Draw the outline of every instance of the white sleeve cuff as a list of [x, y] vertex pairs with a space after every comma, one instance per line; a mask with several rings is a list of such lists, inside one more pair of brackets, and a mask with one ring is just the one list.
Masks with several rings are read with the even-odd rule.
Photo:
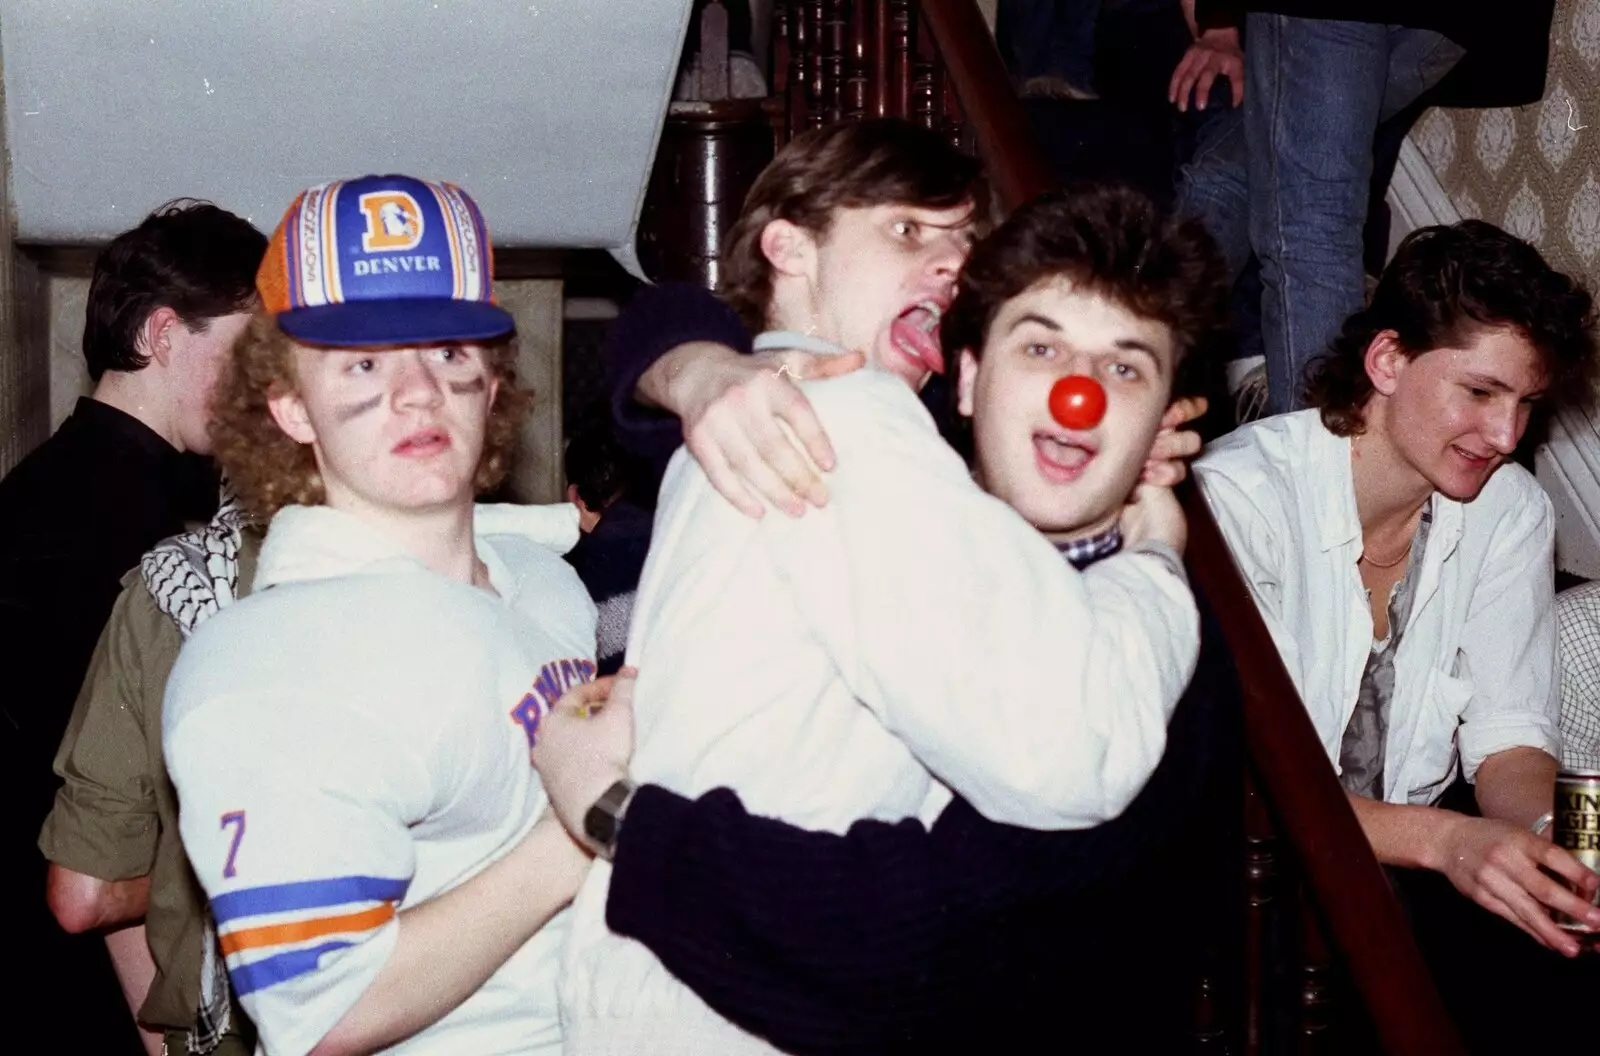
[[1186, 584], [1189, 582], [1182, 558], [1176, 549], [1162, 541], [1150, 539], [1141, 541], [1128, 548], [1129, 553], [1146, 555], [1156, 558], [1170, 572]]

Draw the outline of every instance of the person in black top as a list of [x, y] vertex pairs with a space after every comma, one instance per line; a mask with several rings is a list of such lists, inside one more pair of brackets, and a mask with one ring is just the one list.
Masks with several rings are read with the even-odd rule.
[[217, 506], [217, 477], [207, 458], [211, 389], [221, 364], [246, 321], [267, 239], [248, 222], [207, 202], [177, 201], [161, 207], [137, 227], [113, 240], [95, 261], [82, 345], [95, 388], [52, 435], [0, 480], [0, 665], [9, 683], [0, 701], [0, 736], [7, 808], [0, 846], [20, 896], [12, 905], [20, 921], [17, 948], [28, 950], [29, 966], [7, 995], [32, 1018], [70, 1032], [75, 1052], [138, 1051], [127, 1009], [112, 977], [100, 936], [65, 937], [45, 902], [46, 861], [34, 845], [58, 785], [51, 765], [99, 635], [120, 590], [120, 579], [155, 543], [184, 529], [186, 522], [207, 520]]
[[647, 554], [652, 527], [652, 512], [635, 501], [633, 460], [615, 440], [608, 416], [602, 416], [577, 430], [566, 445], [567, 500], [579, 508], [582, 536], [565, 558], [582, 580], [598, 610], [596, 670], [602, 676], [616, 673], [622, 661], [635, 593]]
[[[614, 931], [642, 942], [719, 1013], [784, 1050], [802, 1053], [1042, 1050], [1071, 1044], [1078, 1051], [1171, 1051], [1180, 1039], [1195, 971], [1211, 936], [1203, 913], [1171, 915], [1174, 905], [1217, 906], [1219, 826], [1237, 816], [1238, 691], [1230, 656], [1202, 599], [1202, 644], [1196, 674], [1170, 721], [1166, 754], [1145, 788], [1119, 818], [1088, 830], [1046, 833], [991, 822], [958, 797], [932, 823], [860, 821], [843, 834], [814, 832], [750, 814], [731, 790], [719, 789], [692, 801], [657, 786], [641, 786], [624, 805], [608, 804], [610, 840], [593, 820], [595, 794], [625, 774], [632, 719], [621, 692], [593, 718], [576, 718], [571, 703], [545, 719], [533, 754], [558, 812], [574, 832], [614, 859], [606, 922]], [[979, 479], [1035, 519], [1065, 492], [1039, 484], [1027, 420], [1018, 434], [1018, 410], [1040, 402], [1057, 377], [1086, 369], [1114, 388], [1142, 371], [1164, 404], [1173, 381], [1170, 360], [1131, 349], [1199, 344], [1220, 317], [1221, 268], [1205, 240], [1160, 222], [1132, 192], [1090, 191], [1027, 206], [974, 252], [942, 330], [946, 363], [960, 362], [956, 407], [973, 421]], [[642, 293], [618, 334], [641, 343], [614, 352], [648, 361], [670, 351], [638, 323], [649, 312], [668, 339], [725, 336], [748, 350], [708, 295], [677, 287]], [[1081, 566], [1115, 551], [1115, 540], [1097, 532], [1064, 548], [1064, 557]], [[1120, 508], [1124, 495], [1081, 498], [1070, 519], [1088, 527]], [[604, 693], [585, 690], [577, 703], [591, 707]]]

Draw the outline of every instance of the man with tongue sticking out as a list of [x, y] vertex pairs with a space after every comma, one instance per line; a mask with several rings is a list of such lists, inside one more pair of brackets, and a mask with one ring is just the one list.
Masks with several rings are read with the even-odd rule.
[[[978, 811], [999, 821], [1050, 830], [1084, 828], [1117, 816], [1145, 784], [1165, 748], [1166, 722], [1192, 670], [1198, 644], [1196, 613], [1173, 548], [1182, 544], [1182, 518], [1149, 517], [1165, 537], [1139, 543], [1080, 574], [1016, 511], [977, 488], [966, 466], [944, 443], [913, 392], [935, 365], [923, 357], [933, 310], [949, 303], [977, 215], [978, 167], [934, 134], [900, 122], [868, 122], [822, 130], [792, 142], [757, 181], [729, 241], [731, 299], [764, 330], [762, 346], [865, 349], [871, 368], [804, 389], [839, 455], [827, 506], [802, 518], [749, 518], [719, 497], [702, 466], [680, 452], [663, 480], [652, 547], [635, 604], [627, 661], [641, 670], [635, 693], [639, 745], [631, 775], [692, 797], [722, 785], [735, 789], [752, 812], [835, 833], [860, 819], [932, 820], [958, 791]], [[641, 946], [608, 933], [604, 917], [610, 869], [601, 862], [576, 902], [561, 997], [569, 1052], [729, 1053], [772, 1050], [717, 1015]], [[604, 811], [621, 812], [628, 789], [604, 795]]]

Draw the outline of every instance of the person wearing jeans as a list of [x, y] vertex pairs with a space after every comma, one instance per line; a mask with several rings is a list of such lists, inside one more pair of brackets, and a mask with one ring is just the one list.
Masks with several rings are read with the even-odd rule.
[[1441, 80], [1465, 52], [1439, 31], [1393, 25], [1250, 12], [1245, 23], [1245, 90], [1242, 108], [1219, 114], [1208, 124], [1193, 160], [1184, 168], [1178, 207], [1201, 217], [1215, 236], [1236, 279], [1253, 251], [1261, 263], [1261, 318], [1268, 390], [1266, 414], [1282, 413], [1302, 407], [1300, 390], [1307, 365], [1327, 348], [1345, 318], [1364, 305], [1362, 240], [1373, 163], [1372, 144], [1376, 128]]

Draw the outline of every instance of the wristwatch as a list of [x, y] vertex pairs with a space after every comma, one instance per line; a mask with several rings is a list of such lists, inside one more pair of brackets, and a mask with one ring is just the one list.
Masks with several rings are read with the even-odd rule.
[[627, 808], [636, 790], [636, 786], [624, 778], [615, 782], [594, 802], [584, 815], [583, 826], [585, 840], [600, 858], [609, 861], [613, 859], [620, 830]]

